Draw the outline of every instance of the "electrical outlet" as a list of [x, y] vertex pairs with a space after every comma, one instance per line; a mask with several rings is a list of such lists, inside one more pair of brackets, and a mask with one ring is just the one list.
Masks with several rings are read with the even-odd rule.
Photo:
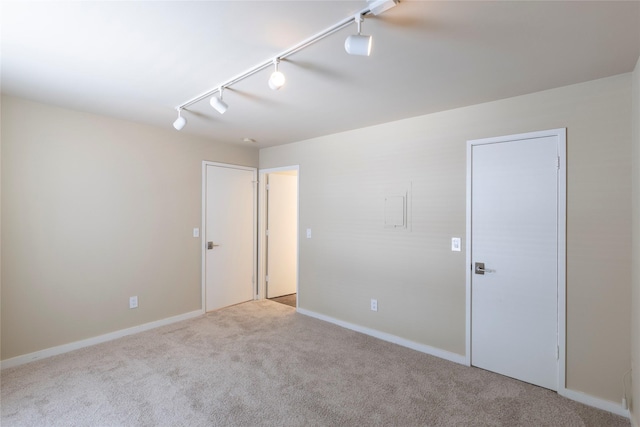
[[378, 311], [378, 304], [377, 299], [371, 299], [371, 311]]
[[312, 232], [310, 228], [307, 228], [306, 231], [306, 238], [310, 239], [312, 236]]
[[138, 297], [136, 296], [131, 296], [129, 299], [129, 308], [132, 309], [137, 308], [138, 306]]

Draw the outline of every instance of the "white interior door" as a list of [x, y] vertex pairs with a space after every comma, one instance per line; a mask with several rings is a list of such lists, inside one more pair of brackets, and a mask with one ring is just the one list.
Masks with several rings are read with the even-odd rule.
[[296, 293], [297, 283], [297, 232], [298, 228], [297, 219], [298, 180], [297, 174], [287, 173], [270, 173], [268, 177], [267, 202], [267, 228], [268, 232], [267, 239], [267, 299]]
[[471, 365], [489, 370], [553, 390], [558, 390], [558, 224], [559, 220], [558, 197], [559, 150], [557, 136], [546, 136], [496, 142], [470, 143], [471, 173]]
[[209, 311], [254, 299], [254, 285], [256, 253], [256, 169], [206, 164], [205, 193], [205, 310]]

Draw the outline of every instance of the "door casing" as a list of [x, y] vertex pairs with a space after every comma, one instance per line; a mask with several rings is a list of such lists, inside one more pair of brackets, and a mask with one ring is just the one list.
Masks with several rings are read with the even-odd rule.
[[471, 320], [472, 303], [471, 298], [472, 264], [471, 242], [472, 230], [472, 208], [471, 204], [472, 198], [472, 146], [545, 137], [556, 137], [558, 144], [559, 167], [558, 176], [558, 213], [557, 224], [558, 246], [557, 256], [558, 310], [558, 345], [559, 349], [558, 394], [566, 394], [566, 243], [566, 164], [566, 128], [556, 129], [505, 136], [472, 140], [467, 141], [467, 172], [466, 195], [466, 350], [465, 361], [466, 365], [471, 366], [471, 331], [472, 327]]

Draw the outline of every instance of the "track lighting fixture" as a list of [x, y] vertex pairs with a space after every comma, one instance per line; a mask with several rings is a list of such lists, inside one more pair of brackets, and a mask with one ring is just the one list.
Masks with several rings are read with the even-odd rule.
[[362, 15], [359, 14], [354, 17], [354, 20], [357, 24], [357, 34], [355, 35], [348, 36], [345, 41], [345, 49], [348, 54], [354, 55], [369, 56], [371, 52], [372, 42], [372, 37], [369, 35], [361, 35], [361, 24], [363, 21]]
[[210, 103], [213, 108], [221, 114], [224, 114], [228, 108], [228, 104], [226, 104], [223, 100], [223, 87], [222, 85], [219, 89], [219, 97], [214, 96], [210, 99]]
[[[348, 54], [370, 56], [372, 41], [371, 36], [361, 34], [361, 24], [364, 17], [371, 14], [378, 15], [397, 5], [399, 0], [368, 0], [367, 6], [355, 15], [338, 22], [332, 26], [280, 53], [275, 58], [262, 62], [248, 70], [195, 97], [177, 106], [178, 116], [173, 125], [176, 130], [182, 130], [188, 121], [181, 114], [182, 110], [209, 97], [211, 105], [222, 115], [229, 106], [223, 101], [222, 90], [227, 88], [273, 65], [276, 67], [269, 79], [269, 87], [273, 90], [279, 90], [285, 83], [285, 75], [278, 70], [279, 61], [288, 57], [348, 26], [355, 21], [357, 25], [357, 34], [349, 36], [345, 42], [345, 49]], [[219, 96], [213, 97], [217, 92]]]
[[369, 4], [369, 12], [376, 16], [381, 14], [386, 11], [396, 6], [399, 0], [368, 0]]
[[277, 58], [272, 61], [275, 67], [275, 71], [271, 75], [269, 81], [269, 87], [273, 90], [279, 90], [285, 83], [285, 77], [283, 73], [278, 70], [279, 63], [281, 59]]
[[175, 129], [179, 131], [183, 129], [187, 122], [186, 118], [182, 117], [181, 114], [182, 108], [177, 108], [178, 114], [178, 118], [174, 121], [173, 126]]

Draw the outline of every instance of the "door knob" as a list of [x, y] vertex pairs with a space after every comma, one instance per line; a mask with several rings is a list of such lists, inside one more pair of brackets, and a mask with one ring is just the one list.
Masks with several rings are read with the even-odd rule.
[[476, 262], [475, 265], [475, 274], [482, 275], [483, 275], [486, 273], [492, 273], [496, 271], [494, 270], [485, 268], [485, 264], [480, 262]]
[[213, 243], [214, 242], [211, 242], [211, 241], [207, 243], [207, 249], [210, 250], [214, 248], [214, 247], [221, 246]]

